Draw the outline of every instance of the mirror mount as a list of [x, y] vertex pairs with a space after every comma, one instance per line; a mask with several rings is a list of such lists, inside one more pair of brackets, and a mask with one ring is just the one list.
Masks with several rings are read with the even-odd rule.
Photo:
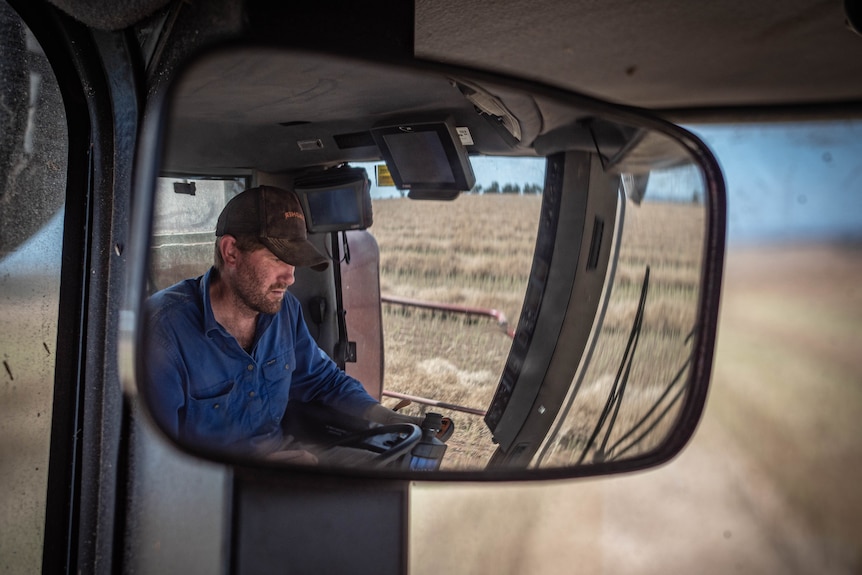
[[408, 198], [412, 200], [427, 200], [450, 201], [455, 200], [460, 195], [460, 191], [442, 190], [435, 190], [432, 189], [428, 190], [410, 190], [407, 195]]

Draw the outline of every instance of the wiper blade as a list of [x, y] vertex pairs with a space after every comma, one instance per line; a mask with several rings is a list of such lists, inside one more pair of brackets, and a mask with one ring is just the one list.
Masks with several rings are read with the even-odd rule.
[[594, 444], [612, 410], [613, 414], [607, 428], [601, 447], [597, 449], [594, 455], [594, 460], [599, 462], [607, 460], [605, 449], [621, 406], [642, 327], [647, 294], [649, 286], [650, 269], [647, 265], [644, 276], [637, 311], [623, 356], [607, 401], [594, 430], [577, 463], [581, 464]]

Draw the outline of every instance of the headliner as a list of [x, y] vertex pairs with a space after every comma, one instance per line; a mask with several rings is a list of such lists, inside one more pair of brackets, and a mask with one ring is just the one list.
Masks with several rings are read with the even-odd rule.
[[610, 0], [605, 2], [545, 0], [508, 0], [497, 3], [457, 0], [416, 0], [416, 55], [443, 59], [525, 75], [616, 102], [656, 109], [848, 103], [862, 104], [862, 37], [848, 27], [841, 0], [782, 0], [689, 2], [685, 0]]
[[[695, 111], [673, 116], [691, 121], [710, 119], [715, 109], [734, 108], [721, 118], [749, 118], [745, 108], [767, 106], [810, 106], [815, 112], [862, 115], [862, 37], [849, 26], [843, 5], [854, 6], [856, 29], [862, 27], [859, 0], [714, 0], [699, 3], [686, 0], [602, 0], [427, 0], [415, 0], [415, 55], [510, 73], [558, 85], [614, 102], [655, 109]], [[95, 28], [122, 29], [169, 4], [169, 0], [116, 0], [107, 11], [102, 0], [50, 0], [61, 9]], [[225, 10], [236, 3], [213, 0], [213, 5]], [[787, 116], [806, 110], [790, 109]]]

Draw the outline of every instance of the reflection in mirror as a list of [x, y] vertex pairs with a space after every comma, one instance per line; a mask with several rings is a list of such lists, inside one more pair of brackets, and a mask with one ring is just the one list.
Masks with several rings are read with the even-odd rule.
[[[153, 211], [144, 315], [148, 318], [138, 365], [138, 388], [157, 424], [184, 447], [219, 458], [259, 458], [271, 463], [364, 466], [396, 472], [563, 468], [574, 471], [600, 462], [633, 460], [661, 449], [677, 431], [693, 386], [706, 384], [691, 377], [705, 262], [710, 180], [681, 141], [637, 124], [637, 118], [602, 116], [575, 97], [563, 102], [550, 92], [514, 88], [492, 77], [413, 70], [313, 54], [244, 48], [212, 53], [187, 70], [171, 94]], [[431, 122], [434, 141], [383, 154], [371, 134], [377, 126], [413, 128]], [[226, 205], [247, 188], [269, 190], [219, 219]], [[273, 308], [253, 303], [255, 291], [279, 303]], [[423, 175], [403, 186], [407, 163]], [[251, 225], [262, 241], [241, 244]], [[468, 182], [472, 188], [452, 191], [452, 181]]]

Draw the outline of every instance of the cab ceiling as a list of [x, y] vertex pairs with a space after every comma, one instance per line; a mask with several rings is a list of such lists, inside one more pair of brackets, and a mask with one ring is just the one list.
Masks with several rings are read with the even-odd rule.
[[[764, 106], [827, 107], [839, 112], [862, 105], [862, 37], [849, 27], [842, 0], [713, 0], [705, 3], [686, 0], [503, 0], [495, 3], [465, 0], [416, 0], [416, 55], [524, 75], [620, 103], [655, 109], [686, 110], [693, 119], [709, 119], [717, 110], [733, 116], [733, 107], [740, 113]], [[862, 2], [847, 0], [859, 13]]]
[[530, 146], [542, 130], [574, 123], [584, 113], [535, 100], [531, 95], [498, 88], [495, 92], [506, 107], [517, 115], [520, 141], [505, 130], [493, 116], [480, 112], [459, 88], [464, 78], [429, 74], [315, 54], [290, 53], [258, 47], [218, 52], [192, 67], [182, 78], [172, 99], [164, 169], [169, 172], [208, 171], [214, 167], [276, 171], [345, 162], [380, 159], [370, 129], [384, 124], [452, 120], [455, 126], [467, 128], [476, 142], [467, 147], [471, 153], [532, 154]]
[[[684, 0], [463, 0], [415, 0], [415, 55], [480, 67], [545, 81], [615, 102], [653, 109], [683, 111], [689, 120], [708, 119], [720, 111], [725, 119], [757, 117], [769, 105], [774, 113], [786, 109], [789, 116], [808, 110], [858, 113], [862, 100], [862, 37], [849, 25], [845, 6], [852, 10], [856, 29], [862, 28], [860, 0], [712, 0], [703, 3]], [[182, 5], [194, 10], [194, 3], [187, 0], [118, 0], [106, 11], [102, 0], [50, 0], [61, 9], [95, 28], [120, 29], [140, 21], [166, 5]], [[239, 2], [215, 0], [206, 4], [224, 12]]]

